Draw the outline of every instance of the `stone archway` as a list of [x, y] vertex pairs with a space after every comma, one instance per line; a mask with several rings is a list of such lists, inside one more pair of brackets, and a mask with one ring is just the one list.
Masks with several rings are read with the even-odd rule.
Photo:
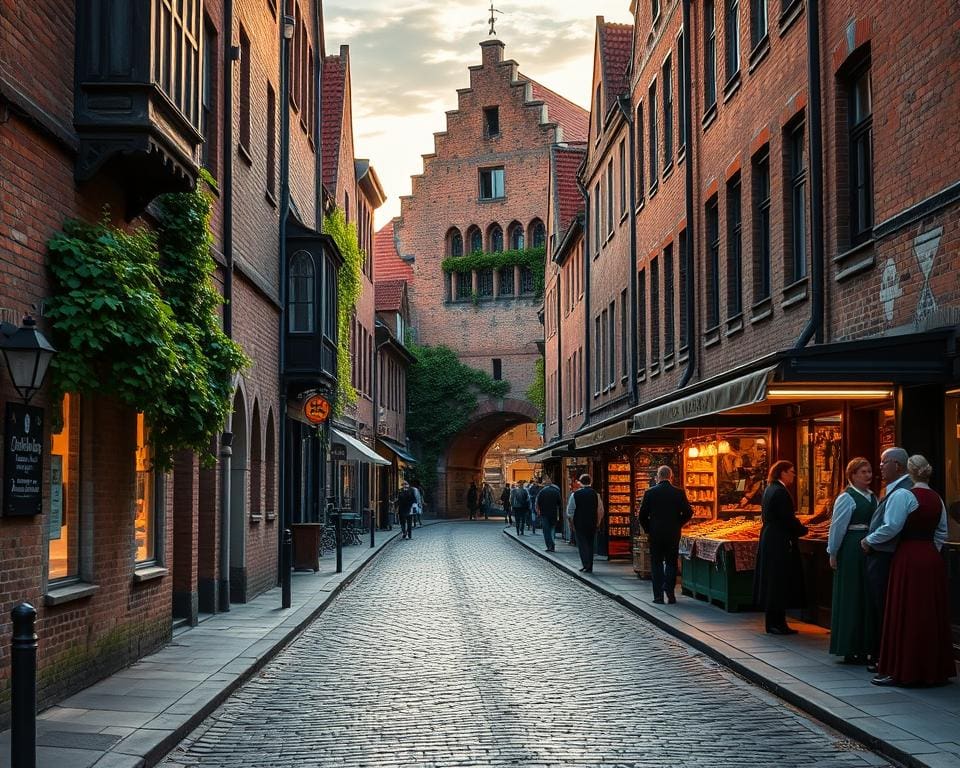
[[446, 517], [458, 517], [466, 515], [466, 492], [472, 479], [479, 479], [482, 473], [484, 455], [500, 435], [521, 424], [538, 422], [539, 416], [536, 407], [527, 401], [512, 398], [483, 401], [474, 412], [467, 426], [451, 440], [446, 452], [439, 460], [437, 470], [436, 515]]

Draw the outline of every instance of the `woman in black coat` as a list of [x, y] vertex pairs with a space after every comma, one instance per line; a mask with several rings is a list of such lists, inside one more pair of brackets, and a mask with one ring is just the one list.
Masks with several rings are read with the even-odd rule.
[[754, 598], [756, 603], [766, 611], [766, 632], [778, 635], [796, 634], [796, 630], [787, 627], [785, 609], [803, 605], [803, 576], [797, 539], [808, 531], [796, 517], [792, 498], [787, 488], [795, 480], [794, 464], [781, 459], [773, 464], [768, 475], [768, 485], [762, 497], [762, 515], [763, 525], [760, 536], [754, 584]]

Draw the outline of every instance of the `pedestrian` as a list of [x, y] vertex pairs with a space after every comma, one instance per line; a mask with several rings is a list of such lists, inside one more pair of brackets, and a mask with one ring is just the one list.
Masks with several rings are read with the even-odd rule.
[[664, 604], [664, 594], [669, 604], [676, 604], [675, 592], [681, 528], [693, 517], [693, 510], [683, 489], [672, 485], [673, 470], [668, 466], [660, 466], [657, 471], [657, 483], [644, 492], [639, 512], [639, 522], [648, 536], [651, 562], [651, 576], [654, 596], [653, 603]]
[[510, 483], [506, 481], [500, 495], [500, 502], [503, 509], [506, 525], [510, 525], [512, 521], [511, 518], [510, 493]]
[[861, 550], [861, 541], [868, 533], [870, 519], [877, 506], [877, 500], [869, 487], [873, 476], [871, 463], [865, 457], [855, 457], [846, 466], [847, 489], [836, 498], [831, 518], [827, 548], [830, 565], [834, 571], [832, 599], [830, 653], [842, 657], [845, 664], [874, 663], [873, 654], [878, 643], [879, 625], [876, 607], [867, 593], [865, 557]]
[[768, 476], [768, 485], [762, 496], [762, 526], [759, 543], [754, 583], [754, 601], [766, 611], [765, 623], [767, 634], [788, 635], [798, 632], [786, 625], [786, 609], [803, 605], [803, 579], [798, 540], [808, 529], [796, 518], [793, 500], [788, 489], [796, 477], [794, 463], [780, 459], [771, 466]]
[[475, 481], [471, 481], [470, 487], [467, 492], [467, 496], [466, 500], [469, 520], [475, 520], [478, 503], [478, 489]]
[[397, 508], [402, 534], [401, 539], [412, 539], [412, 517], [411, 512], [412, 508], [416, 502], [416, 496], [409, 484], [408, 481], [404, 480], [397, 498]]
[[535, 476], [527, 485], [527, 491], [530, 503], [530, 525], [532, 533], [536, 535], [537, 525], [537, 513], [536, 500], [539, 493], [542, 488], [539, 477]]
[[424, 508], [424, 501], [423, 494], [418, 481], [411, 482], [411, 489], [415, 496], [415, 503], [411, 511], [412, 527], [422, 527], [422, 515]]
[[488, 520], [494, 502], [492, 489], [489, 483], [484, 482], [481, 497], [481, 509], [484, 520]]
[[543, 486], [536, 498], [536, 512], [541, 522], [546, 551], [551, 552], [555, 551], [555, 529], [559, 518], [562, 501], [562, 495], [559, 487], [552, 483], [551, 477], [545, 475], [543, 479]]
[[877, 685], [943, 685], [956, 674], [952, 651], [948, 581], [945, 563], [939, 552], [947, 538], [947, 515], [943, 499], [928, 486], [934, 469], [923, 455], [912, 455], [907, 461], [907, 469], [914, 486], [908, 489], [901, 487], [888, 496], [884, 524], [864, 539], [868, 547], [896, 538], [898, 542], [891, 562], [886, 597], [878, 675], [870, 681]]
[[871, 655], [873, 662], [866, 667], [868, 672], [877, 673], [880, 650], [880, 639], [884, 622], [886, 595], [891, 561], [897, 544], [896, 538], [882, 541], [870, 540], [870, 536], [886, 523], [886, 511], [887, 501], [895, 490], [913, 488], [913, 481], [907, 471], [908, 454], [904, 448], [892, 447], [882, 452], [880, 459], [880, 472], [884, 487], [884, 493], [871, 517], [868, 534], [860, 543], [865, 556], [866, 583], [868, 596], [873, 602], [880, 631], [877, 635], [876, 645]]
[[524, 531], [529, 513], [529, 497], [521, 482], [516, 482], [510, 493], [510, 503], [516, 527], [516, 531], [518, 536], [524, 535]]
[[592, 573], [596, 532], [600, 525], [605, 513], [603, 502], [599, 495], [591, 486], [591, 477], [587, 474], [582, 474], [579, 479], [581, 486], [578, 490], [571, 494], [566, 511], [567, 517], [572, 521], [572, 525], [575, 532], [577, 545], [582, 564], [581, 572]]

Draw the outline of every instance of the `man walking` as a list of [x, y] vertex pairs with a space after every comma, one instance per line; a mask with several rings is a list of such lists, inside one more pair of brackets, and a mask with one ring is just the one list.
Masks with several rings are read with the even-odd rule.
[[566, 513], [571, 520], [575, 532], [577, 545], [582, 564], [581, 572], [592, 573], [593, 565], [596, 532], [604, 516], [605, 512], [602, 500], [597, 492], [591, 486], [592, 481], [590, 475], [584, 474], [578, 479], [582, 487], [572, 494], [568, 503]]
[[527, 485], [527, 491], [529, 499], [530, 513], [530, 527], [533, 534], [536, 534], [537, 524], [537, 511], [536, 500], [539, 493], [542, 488], [538, 477], [535, 476]]
[[517, 535], [524, 535], [525, 526], [529, 513], [529, 497], [526, 490], [521, 482], [516, 482], [510, 492], [510, 502], [516, 527]]
[[472, 481], [467, 492], [466, 500], [468, 511], [468, 516], [469, 520], [474, 520], [476, 516], [476, 512], [478, 507], [478, 489], [475, 481]]
[[[890, 566], [899, 537], [888, 540], [877, 541], [879, 537], [873, 535], [887, 523], [886, 508], [893, 492], [900, 489], [911, 489], [914, 484], [907, 471], [908, 454], [904, 448], [892, 447], [882, 453], [880, 463], [880, 472], [885, 485], [884, 495], [880, 500], [871, 518], [868, 535], [861, 540], [861, 546], [866, 556], [866, 585], [869, 598], [873, 600], [882, 628]], [[866, 668], [871, 672], [875, 672], [879, 655], [879, 645], [872, 655], [872, 663]], [[882, 633], [877, 633], [877, 644]]]
[[510, 488], [510, 483], [506, 482], [500, 496], [500, 501], [505, 518], [505, 522], [507, 525], [511, 524], [511, 516], [510, 497], [511, 493]]
[[673, 474], [670, 466], [660, 466], [657, 471], [657, 484], [647, 490], [644, 494], [639, 513], [639, 522], [649, 538], [649, 548], [651, 560], [651, 576], [655, 603], [664, 604], [664, 592], [670, 605], [676, 603], [675, 592], [679, 542], [682, 528], [692, 517], [693, 511], [684, 490], [673, 485], [671, 481]]
[[555, 551], [555, 542], [554, 538], [556, 525], [559, 518], [560, 509], [562, 504], [562, 497], [559, 487], [552, 483], [552, 479], [545, 475], [543, 479], [544, 484], [536, 498], [536, 512], [541, 522], [546, 551], [551, 552]]
[[416, 496], [408, 483], [405, 479], [402, 484], [402, 488], [397, 498], [397, 508], [402, 534], [402, 539], [410, 539], [412, 530], [412, 508], [416, 502]]

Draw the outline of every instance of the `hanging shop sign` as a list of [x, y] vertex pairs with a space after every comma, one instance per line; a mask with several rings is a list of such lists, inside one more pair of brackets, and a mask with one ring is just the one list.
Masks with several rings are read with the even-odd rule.
[[42, 408], [7, 402], [5, 411], [4, 486], [3, 515], [8, 516], [28, 516], [40, 514], [42, 510], [43, 434], [44, 412]]
[[321, 395], [313, 395], [304, 402], [303, 409], [303, 414], [307, 421], [313, 424], [320, 424], [325, 422], [330, 415], [331, 407], [329, 401]]
[[347, 458], [347, 449], [345, 445], [337, 443], [332, 443], [330, 447], [330, 458], [334, 461], [345, 461]]

